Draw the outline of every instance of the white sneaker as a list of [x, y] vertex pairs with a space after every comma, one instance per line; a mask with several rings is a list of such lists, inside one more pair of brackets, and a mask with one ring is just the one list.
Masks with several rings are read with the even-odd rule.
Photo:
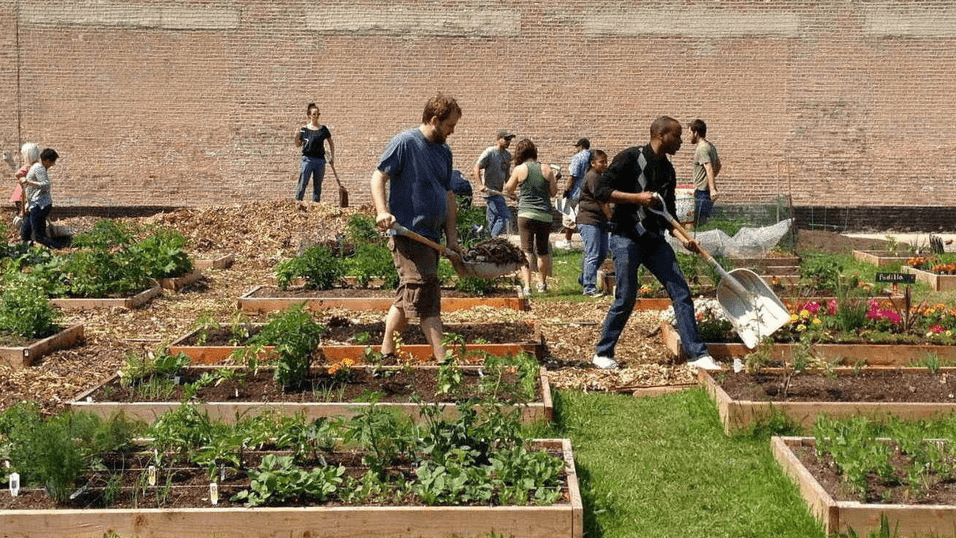
[[617, 369], [618, 365], [616, 361], [612, 358], [595, 355], [592, 359], [592, 364], [600, 369], [611, 370]]
[[689, 361], [686, 363], [688, 367], [695, 369], [701, 369], [711, 371], [721, 370], [723, 368], [716, 363], [710, 355], [705, 354], [693, 361]]

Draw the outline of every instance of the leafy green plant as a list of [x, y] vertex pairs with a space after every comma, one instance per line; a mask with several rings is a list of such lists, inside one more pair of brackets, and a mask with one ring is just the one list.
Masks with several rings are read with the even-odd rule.
[[476, 296], [483, 296], [497, 288], [497, 279], [490, 279], [474, 277], [460, 277], [456, 283], [455, 288], [461, 292]]
[[249, 472], [251, 482], [250, 489], [241, 491], [232, 498], [237, 501], [245, 501], [247, 506], [251, 507], [282, 503], [293, 499], [322, 501], [334, 494], [341, 483], [346, 469], [342, 466], [317, 467], [310, 470], [303, 469], [295, 465], [292, 457], [267, 454], [258, 468]]
[[191, 273], [194, 268], [193, 261], [184, 249], [187, 243], [186, 238], [178, 232], [166, 229], [158, 229], [143, 240], [130, 246], [129, 249], [130, 255], [138, 259], [147, 275], [151, 278], [157, 279], [179, 277]]
[[108, 219], [104, 219], [96, 222], [91, 230], [76, 235], [71, 241], [71, 245], [78, 248], [108, 249], [116, 247], [126, 246], [132, 244], [134, 240], [135, 228], [128, 224], [120, 221]]
[[286, 389], [299, 386], [307, 379], [312, 359], [315, 354], [325, 327], [314, 322], [309, 313], [304, 310], [304, 304], [298, 304], [283, 311], [274, 316], [251, 341], [252, 344], [275, 345], [275, 353], [278, 357], [274, 376], [277, 382]]
[[397, 287], [399, 280], [391, 252], [386, 245], [376, 243], [361, 243], [356, 246], [354, 255], [345, 262], [345, 272], [354, 277], [360, 286], [366, 286], [374, 279], [381, 279], [383, 288], [392, 289]]
[[276, 265], [275, 274], [279, 288], [284, 290], [288, 288], [292, 280], [296, 278], [305, 278], [307, 289], [331, 289], [342, 275], [342, 269], [339, 261], [327, 246], [317, 245], [306, 250], [300, 255], [294, 258], [280, 262]]
[[378, 230], [373, 216], [360, 213], [355, 213], [350, 217], [346, 226], [346, 235], [348, 239], [357, 244], [372, 242], [381, 242], [383, 236]]
[[39, 292], [34, 288], [32, 279], [24, 277], [11, 279], [4, 284], [4, 288], [0, 297], [0, 334], [10, 334], [28, 339], [46, 337], [60, 329], [57, 323], [61, 316], [59, 312], [52, 305], [47, 297]]
[[114, 251], [103, 249], [77, 251], [70, 255], [63, 264], [62, 271], [69, 295], [80, 297], [107, 297], [113, 295], [125, 295], [141, 291], [149, 287], [151, 280], [140, 260], [128, 250]]
[[144, 354], [132, 353], [127, 354], [124, 366], [119, 373], [122, 386], [127, 387], [137, 384], [153, 376], [161, 376], [170, 377], [178, 373], [181, 369], [190, 364], [190, 358], [183, 353], [171, 355], [166, 352], [166, 348], [162, 347], [156, 351]]

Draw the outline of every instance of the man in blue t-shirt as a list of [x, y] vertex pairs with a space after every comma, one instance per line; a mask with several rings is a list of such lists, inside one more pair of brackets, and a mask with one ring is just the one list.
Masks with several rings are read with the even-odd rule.
[[[443, 231], [449, 249], [462, 253], [458, 243], [456, 198], [451, 188], [452, 154], [445, 141], [452, 134], [461, 115], [461, 109], [453, 98], [439, 94], [428, 101], [423, 112], [421, 125], [396, 135], [387, 146], [371, 179], [371, 192], [377, 215], [376, 222], [382, 230], [389, 230], [394, 222], [435, 241], [440, 241]], [[394, 332], [403, 330], [409, 317], [418, 317], [425, 337], [432, 348], [435, 360], [444, 362], [446, 353], [441, 343], [443, 330], [440, 312], [440, 288], [437, 274], [438, 252], [418, 242], [391, 232], [389, 244], [400, 280], [395, 299], [387, 315], [381, 352], [387, 356], [395, 353]], [[386, 200], [386, 183], [389, 187]]]

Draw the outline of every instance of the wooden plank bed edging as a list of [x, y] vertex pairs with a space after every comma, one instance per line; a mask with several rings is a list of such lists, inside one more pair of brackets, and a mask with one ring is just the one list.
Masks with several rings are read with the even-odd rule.
[[[282, 416], [291, 416], [302, 412], [308, 420], [323, 417], [351, 417], [364, 412], [372, 404], [365, 402], [284, 402], [230, 401], [226, 402], [189, 402], [198, 409], [208, 414], [212, 419], [230, 423], [235, 421], [237, 416], [246, 416], [251, 413], [272, 412]], [[91, 395], [101, 387], [117, 381], [118, 374], [78, 394], [69, 404], [72, 410], [88, 412], [106, 418], [122, 412], [128, 417], [142, 420], [151, 423], [164, 413], [177, 409], [182, 404], [178, 401], [156, 402], [124, 402], [94, 401]], [[521, 420], [525, 423], [553, 420], [554, 408], [547, 370], [542, 366], [539, 371], [542, 400], [516, 406], [521, 410]], [[421, 418], [419, 404], [413, 403], [378, 402], [375, 407], [396, 410], [417, 420]], [[457, 409], [453, 403], [442, 404], [443, 414], [447, 417], [457, 417]], [[192, 366], [187, 368], [210, 372], [223, 367], [201, 366]], [[413, 368], [437, 370], [438, 366], [417, 366]], [[462, 366], [463, 369], [478, 369], [478, 366]], [[226, 368], [242, 368], [234, 366]]]
[[[698, 373], [698, 380], [715, 403], [726, 434], [748, 427], [756, 421], [769, 417], [774, 411], [782, 413], [806, 429], [812, 428], [818, 416], [824, 413], [833, 418], [864, 416], [877, 420], [892, 416], [906, 420], [921, 420], [956, 413], [956, 403], [922, 402], [776, 402], [765, 401], [734, 400], [722, 389], [714, 377], [720, 372], [708, 372], [701, 369]], [[831, 372], [837, 375], [853, 375], [854, 368], [838, 368]], [[956, 373], [956, 368], [940, 368], [941, 372]], [[886, 368], [898, 372], [901, 368]], [[918, 368], [924, 372], [927, 368]]]
[[925, 283], [934, 291], [947, 291], [956, 290], [956, 275], [942, 275], [918, 269], [904, 265], [901, 269], [904, 272], [916, 275], [917, 282]]
[[[390, 297], [273, 297], [252, 297], [256, 292], [265, 286], [256, 286], [238, 298], [237, 306], [242, 312], [259, 314], [282, 310], [290, 306], [305, 303], [307, 311], [317, 311], [340, 308], [350, 310], [373, 311], [387, 311], [395, 300]], [[482, 306], [520, 310], [528, 310], [528, 299], [519, 292], [513, 297], [496, 297], [492, 298], [472, 297], [441, 297], [441, 312], [446, 312]], [[320, 295], [321, 290], [315, 292]]]
[[[908, 366], [924, 360], [927, 356], [934, 355], [941, 360], [956, 360], [956, 346], [950, 345], [915, 344], [815, 344], [812, 348], [813, 355], [818, 358], [830, 360], [841, 360], [847, 364], [862, 362], [869, 366]], [[727, 359], [735, 357], [743, 357], [753, 352], [741, 343], [706, 343], [709, 354], [716, 359]], [[664, 344], [675, 357], [680, 357], [684, 352], [677, 329], [667, 321], [661, 323], [661, 337]], [[775, 343], [771, 352], [771, 358], [779, 360], [791, 360], [794, 344]]]
[[28, 367], [43, 356], [53, 351], [69, 348], [84, 339], [84, 324], [77, 324], [62, 330], [55, 334], [26, 346], [0, 347], [0, 364], [6, 364], [16, 369]]
[[200, 270], [195, 270], [188, 274], [178, 277], [164, 278], [157, 281], [162, 289], [177, 292], [186, 288], [202, 279], [203, 275]]
[[102, 308], [111, 308], [116, 307], [130, 309], [136, 308], [145, 304], [157, 296], [161, 294], [162, 289], [158, 284], [133, 296], [121, 298], [54, 298], [50, 300], [53, 305], [66, 310], [78, 310]]
[[526, 538], [584, 538], [583, 507], [570, 441], [566, 439], [535, 440], [539, 446], [560, 449], [566, 466], [569, 500], [550, 506], [344, 506], [328, 507], [322, 506], [277, 508], [263, 507], [251, 508], [124, 509], [0, 510], [0, 527], [9, 537], [54, 536], [61, 538], [87, 538], [112, 532], [123, 536], [195, 538], [209, 538], [215, 528], [222, 528], [221, 522], [228, 521], [230, 538], [260, 538], [266, 536], [345, 538], [374, 538], [384, 536], [399, 538], [442, 538], [453, 535], [482, 536], [493, 533]]
[[801, 495], [808, 504], [813, 515], [823, 523], [827, 536], [837, 533], [846, 534], [852, 529], [858, 536], [866, 536], [880, 528], [881, 515], [888, 519], [890, 529], [898, 529], [899, 536], [948, 535], [956, 525], [956, 505], [927, 505], [871, 504], [852, 501], [836, 501], [829, 495], [794, 454], [792, 447], [801, 446], [813, 447], [815, 442], [814, 438], [774, 436], [771, 440], [771, 447], [775, 458], [789, 477], [798, 485]]
[[853, 257], [859, 261], [880, 267], [884, 267], [904, 263], [911, 257], [903, 256], [883, 250], [853, 250]]
[[199, 270], [204, 269], [228, 269], [234, 262], [234, 255], [228, 254], [214, 258], [206, 259], [196, 259], [194, 262], [194, 268]]

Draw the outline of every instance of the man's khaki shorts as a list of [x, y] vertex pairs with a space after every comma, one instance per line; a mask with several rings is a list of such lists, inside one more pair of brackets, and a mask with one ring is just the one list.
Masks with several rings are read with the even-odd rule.
[[407, 317], [428, 318], [440, 315], [440, 288], [437, 272], [439, 255], [436, 250], [406, 237], [392, 236], [389, 241], [389, 247], [393, 255], [393, 261], [400, 279], [393, 305], [402, 310]]

